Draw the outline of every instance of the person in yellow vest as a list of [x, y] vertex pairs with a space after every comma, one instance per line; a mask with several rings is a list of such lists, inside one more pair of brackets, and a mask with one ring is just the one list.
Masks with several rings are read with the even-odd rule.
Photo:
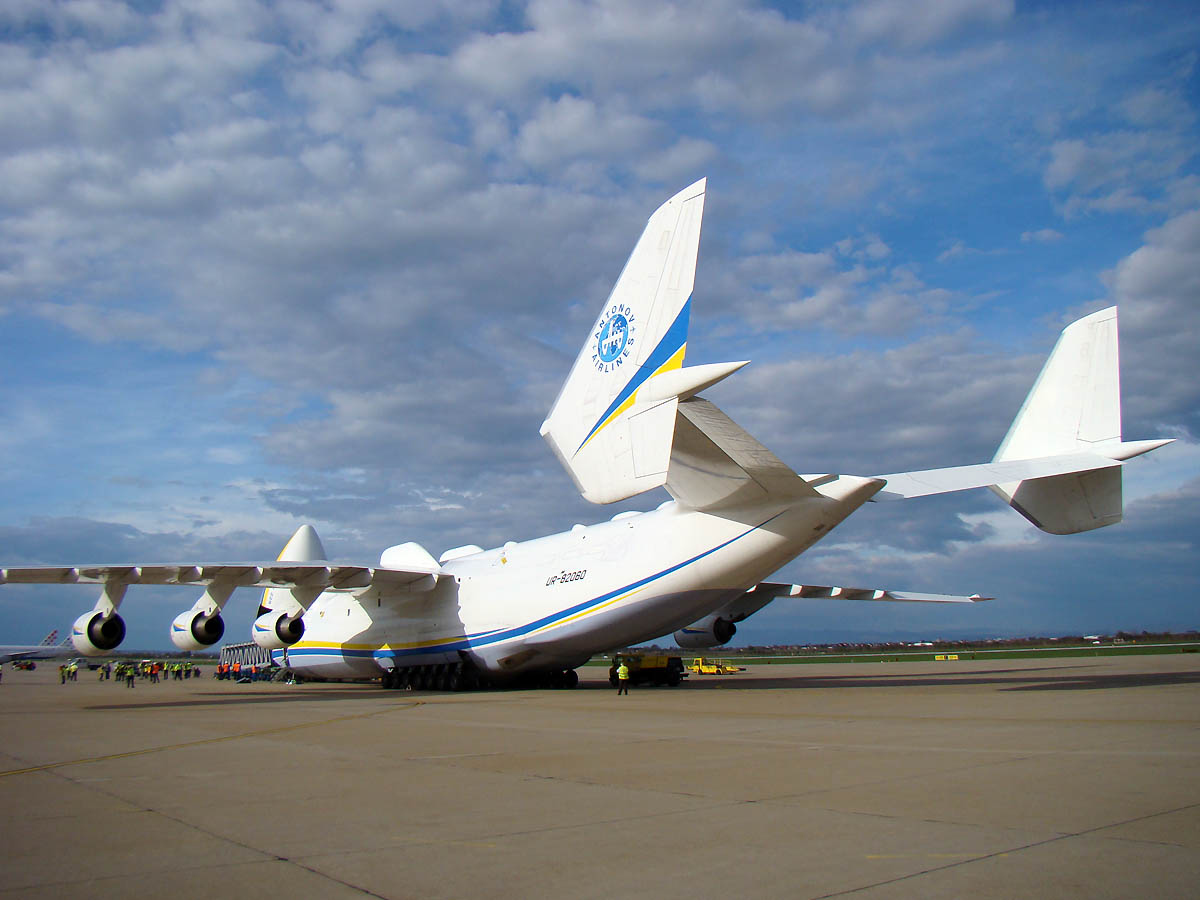
[[618, 695], [624, 694], [628, 696], [630, 679], [630, 671], [626, 661], [622, 660], [617, 670], [618, 688]]

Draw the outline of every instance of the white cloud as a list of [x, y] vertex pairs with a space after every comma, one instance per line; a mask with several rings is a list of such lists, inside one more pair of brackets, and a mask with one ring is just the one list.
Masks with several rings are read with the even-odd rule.
[[1189, 373], [1200, 342], [1200, 209], [1177, 216], [1147, 233], [1144, 245], [1121, 261], [1108, 276], [1113, 300], [1119, 304], [1123, 342], [1123, 388], [1126, 402], [1137, 411], [1142, 427], [1167, 425], [1186, 428], [1193, 437], [1200, 433], [1200, 385]]
[[880, 41], [908, 46], [921, 46], [941, 40], [966, 26], [980, 23], [991, 24], [1001, 23], [1013, 15], [1014, 7], [1012, 0], [943, 0], [943, 2], [915, 5], [898, 0], [871, 0], [853, 7], [848, 15], [855, 29], [865, 40]]
[[523, 162], [535, 169], [558, 166], [564, 162], [580, 157], [619, 160], [646, 148], [660, 127], [646, 118], [611, 109], [602, 109], [590, 100], [564, 96], [554, 101], [544, 101], [521, 128], [516, 140], [516, 151]]

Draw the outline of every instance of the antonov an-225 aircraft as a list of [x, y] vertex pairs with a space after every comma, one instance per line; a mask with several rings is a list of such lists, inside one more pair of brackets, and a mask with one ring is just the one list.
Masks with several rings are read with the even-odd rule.
[[799, 475], [698, 393], [732, 374], [746, 362], [683, 366], [706, 183], [702, 179], [670, 199], [653, 214], [591, 330], [540, 431], [587, 500], [607, 504], [662, 486], [674, 498], [649, 513], [622, 512], [609, 521], [490, 550], [471, 545], [446, 551], [437, 559], [414, 542], [388, 548], [375, 566], [330, 564], [312, 526], [301, 526], [275, 562], [3, 568], [0, 581], [102, 584], [100, 600], [74, 623], [73, 642], [81, 654], [100, 654], [117, 647], [126, 630], [117, 608], [131, 583], [203, 586], [200, 599], [172, 622], [171, 637], [179, 648], [198, 651], [223, 637], [222, 608], [238, 586], [265, 587], [252, 637], [301, 675], [382, 680], [384, 685], [450, 689], [523, 679], [571, 687], [578, 667], [596, 653], [672, 634], [680, 648], [716, 647], [732, 639], [736, 624], [780, 596], [887, 601], [973, 602], [984, 598], [767, 582], [770, 575], [814, 544], [869, 500], [901, 499], [988, 486], [1041, 530], [1064, 535], [1113, 524], [1122, 519], [1122, 462], [1168, 442], [1121, 440], [1116, 308], [1091, 314], [1066, 328], [991, 463], [866, 477], [847, 474]]

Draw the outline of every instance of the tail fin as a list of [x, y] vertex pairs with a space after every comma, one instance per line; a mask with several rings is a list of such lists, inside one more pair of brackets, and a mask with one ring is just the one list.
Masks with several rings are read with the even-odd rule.
[[1118, 352], [1117, 307], [1110, 307], [1075, 321], [1064, 329], [996, 454], [995, 461], [1030, 458], [1092, 449], [1094, 445], [1121, 441], [1121, 421]]
[[[1113, 307], [1083, 317], [1065, 328], [994, 458], [994, 462], [1071, 454], [1085, 452], [1121, 461], [1160, 446], [1168, 441], [1122, 442], [1119, 374], [1117, 308]], [[1004, 500], [1044, 532], [1067, 535], [1118, 523], [1123, 515], [1122, 476], [1120, 465], [990, 486]]]
[[46, 635], [40, 643], [41, 646], [52, 646], [57, 643], [58, 631], [59, 630], [55, 629]]
[[674, 372], [683, 367], [706, 184], [702, 179], [668, 200], [650, 218], [576, 360], [540, 431], [587, 499], [597, 503], [613, 502], [662, 485], [666, 480], [679, 394], [690, 386], [677, 378], [671, 380], [671, 390], [641, 390], [657, 375]]
[[877, 476], [888, 483], [875, 499], [884, 500], [925, 496], [987, 486], [1041, 530], [1056, 534], [1072, 534], [1120, 522], [1123, 514], [1121, 462], [1172, 442], [1168, 440], [1122, 441], [1118, 354], [1117, 309], [1113, 307], [1084, 317], [1065, 328], [991, 463]]

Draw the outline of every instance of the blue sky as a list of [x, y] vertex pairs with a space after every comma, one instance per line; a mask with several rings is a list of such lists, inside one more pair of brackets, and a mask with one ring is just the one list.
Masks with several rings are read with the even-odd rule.
[[[776, 604], [743, 626], [739, 643], [1197, 628], [1200, 458], [1200, 174], [1197, 169], [1200, 26], [1189, 3], [1030, 4], [981, 0], [789, 4], [584, 2], [48, 2], [15, 0], [0, 7], [0, 547], [5, 564], [271, 559], [298, 524], [312, 522], [336, 559], [371, 562], [384, 547], [414, 539], [431, 550], [524, 539], [662, 502], [658, 493], [606, 509], [583, 503], [536, 432], [577, 349], [650, 211], [702, 175], [709, 179], [688, 361], [754, 360], [708, 395], [798, 471], [868, 474], [989, 460], [1063, 324], [1117, 302], [1121, 306], [1125, 438], [1178, 437], [1176, 444], [1126, 466], [1126, 522], [1069, 539], [1041, 535], [987, 492], [868, 507], [779, 575], [781, 579], [996, 596], [966, 610], [896, 605]], [[32, 642], [91, 606], [91, 588], [4, 587], [0, 594], [0, 635]], [[130, 591], [128, 647], [166, 647], [168, 622], [195, 598], [176, 591]], [[247, 634], [254, 598], [249, 591], [226, 610], [231, 640]]]

